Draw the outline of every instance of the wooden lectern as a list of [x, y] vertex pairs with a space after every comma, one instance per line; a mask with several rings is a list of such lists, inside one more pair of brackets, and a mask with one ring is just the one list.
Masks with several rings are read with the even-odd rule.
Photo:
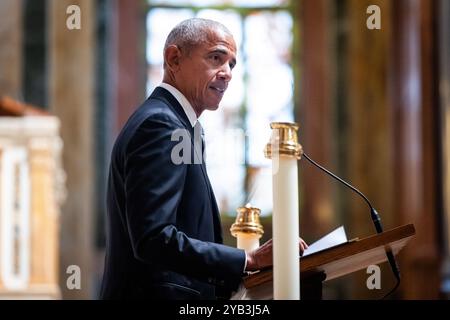
[[[300, 258], [301, 299], [322, 299], [322, 283], [365, 268], [370, 265], [378, 264], [387, 260], [385, 250], [390, 247], [395, 256], [401, 250], [415, 233], [415, 229], [412, 223], [361, 239], [354, 239], [340, 245]], [[273, 299], [273, 294], [272, 269], [270, 268], [258, 272], [244, 278], [244, 285], [246, 289], [246, 299]]]

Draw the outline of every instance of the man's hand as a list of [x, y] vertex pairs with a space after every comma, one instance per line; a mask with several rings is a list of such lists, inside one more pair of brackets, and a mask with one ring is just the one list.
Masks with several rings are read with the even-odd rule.
[[[247, 253], [247, 262], [246, 271], [253, 271], [265, 268], [273, 264], [273, 251], [272, 238], [257, 249]], [[299, 238], [299, 243], [300, 255], [303, 255], [304, 250], [308, 248], [308, 246], [303, 239]]]

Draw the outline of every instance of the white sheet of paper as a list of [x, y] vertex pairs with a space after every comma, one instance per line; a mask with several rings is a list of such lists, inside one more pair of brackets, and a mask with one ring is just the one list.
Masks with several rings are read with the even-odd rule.
[[303, 257], [316, 252], [341, 244], [347, 242], [347, 238], [344, 227], [342, 226], [341, 226], [323, 237], [309, 246], [304, 252]]

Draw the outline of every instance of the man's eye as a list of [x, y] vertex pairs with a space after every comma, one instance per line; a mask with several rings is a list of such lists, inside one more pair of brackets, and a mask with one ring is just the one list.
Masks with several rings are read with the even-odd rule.
[[220, 61], [220, 59], [219, 55], [214, 55], [211, 57], [213, 61]]

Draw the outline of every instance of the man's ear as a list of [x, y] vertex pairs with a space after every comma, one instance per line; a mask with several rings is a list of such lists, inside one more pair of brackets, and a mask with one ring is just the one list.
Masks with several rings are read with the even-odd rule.
[[175, 45], [169, 45], [164, 52], [164, 58], [167, 68], [172, 71], [177, 71], [179, 68], [180, 63], [181, 53], [180, 49]]

